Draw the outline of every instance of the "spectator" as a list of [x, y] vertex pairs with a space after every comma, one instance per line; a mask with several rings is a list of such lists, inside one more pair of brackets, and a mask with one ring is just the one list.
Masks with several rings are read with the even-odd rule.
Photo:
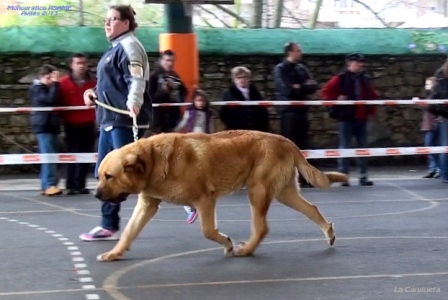
[[[187, 97], [188, 92], [184, 84], [177, 73], [174, 71], [175, 53], [169, 49], [161, 53], [159, 61], [159, 65], [151, 75], [150, 80], [150, 92], [153, 103], [184, 103]], [[154, 127], [157, 132], [172, 132], [181, 119], [180, 107], [174, 107], [158, 107], [154, 108]]]
[[[235, 130], [239, 129], [246, 130], [255, 130], [265, 132], [269, 132], [269, 114], [267, 108], [259, 106], [238, 106], [234, 107], [228, 106], [224, 106], [220, 113], [220, 118], [228, 130]], [[255, 85], [250, 82], [251, 76], [251, 71], [245, 67], [237, 66], [231, 70], [231, 77], [233, 82], [227, 90], [223, 94], [222, 101], [261, 101], [263, 98]]]
[[[277, 101], [294, 101], [307, 100], [308, 95], [315, 93], [318, 88], [317, 82], [313, 78], [309, 70], [304, 65], [299, 62], [302, 60], [302, 49], [298, 44], [290, 42], [284, 46], [284, 52], [285, 58], [282, 62], [275, 66], [273, 75], [275, 82]], [[308, 117], [308, 106], [293, 106], [287, 105], [285, 106], [279, 106], [278, 110], [280, 114], [281, 134], [292, 141], [302, 150], [308, 149], [308, 132], [309, 128]], [[300, 175], [299, 180], [302, 187], [313, 187]]]
[[[437, 116], [429, 112], [428, 110], [424, 110], [423, 115], [423, 119], [421, 129], [425, 134], [425, 138], [424, 145], [427, 147], [438, 146], [439, 142], [440, 134], [440, 125]], [[428, 173], [423, 178], [440, 178], [439, 154], [428, 154]], [[426, 79], [425, 90], [430, 94], [436, 80], [436, 77], [430, 77]]]
[[[138, 116], [137, 121], [139, 127], [138, 138], [142, 137], [145, 131], [149, 126], [152, 116], [152, 107], [149, 95], [149, 64], [146, 52], [134, 32], [137, 27], [132, 6], [118, 5], [112, 7], [108, 10], [105, 25], [106, 36], [112, 45], [102, 57], [97, 66], [97, 85], [95, 89], [85, 91], [84, 96], [85, 104], [91, 106], [96, 105], [92, 98], [97, 98], [101, 102], [123, 110], [129, 110], [129, 116], [123, 115], [99, 106], [96, 109], [97, 122], [100, 127], [100, 134], [98, 144], [98, 158], [95, 170], [95, 177], [99, 178], [98, 169], [105, 156], [111, 151], [133, 142], [132, 117]], [[119, 239], [120, 205], [109, 202], [102, 202], [102, 217], [101, 226], [97, 226], [88, 233], [81, 234], [80, 239], [88, 241], [115, 240]], [[127, 200], [124, 197], [121, 201]]]
[[[63, 114], [66, 144], [68, 153], [89, 153], [94, 152], [94, 146], [96, 138], [95, 110], [80, 110], [78, 111], [68, 111]], [[83, 95], [87, 89], [93, 89], [96, 85], [96, 80], [89, 75], [87, 57], [83, 54], [78, 53], [71, 56], [68, 64], [70, 69], [69, 74], [63, 77], [60, 81], [60, 102], [62, 106], [84, 106]], [[83, 163], [73, 164], [67, 164], [66, 173], [66, 195], [85, 194], [89, 194], [89, 190], [85, 187], [90, 164]]]
[[[359, 53], [354, 53], [346, 56], [346, 67], [341, 73], [331, 78], [322, 89], [321, 93], [324, 100], [373, 100], [378, 98], [378, 94], [370, 81], [364, 72], [365, 57]], [[332, 108], [331, 116], [338, 121], [339, 141], [339, 148], [342, 149], [350, 148], [353, 135], [355, 137], [358, 148], [367, 148], [367, 118], [375, 114], [375, 108], [370, 105], [338, 105]], [[375, 183], [368, 179], [366, 158], [357, 158], [359, 170], [359, 184], [362, 186], [371, 186]], [[338, 158], [338, 165], [339, 171], [344, 173], [349, 174], [349, 166], [347, 158]], [[350, 186], [347, 182], [342, 186]]]
[[[213, 111], [210, 107], [207, 97], [204, 91], [198, 89], [194, 91], [192, 98], [193, 98], [193, 104], [185, 113], [182, 120], [175, 129], [175, 131], [180, 131], [185, 128], [187, 132], [196, 132], [205, 133], [209, 134], [214, 132], [213, 119]], [[184, 206], [184, 208], [187, 213], [187, 223], [192, 224], [196, 220], [197, 216], [197, 212], [195, 208], [188, 206]]]
[[[448, 146], [448, 107], [444, 104], [436, 104], [428, 106], [428, 111], [433, 114], [438, 116], [439, 128], [440, 132], [439, 141], [439, 146]], [[429, 97], [431, 99], [448, 99], [448, 58], [443, 65], [435, 73], [436, 81], [431, 93]], [[440, 176], [443, 182], [448, 184], [448, 159], [447, 154], [444, 153], [439, 155], [440, 159], [439, 161], [440, 165]]]
[[[60, 132], [60, 117], [57, 112], [45, 111], [31, 112], [30, 117], [30, 122], [33, 132], [37, 137], [39, 152], [45, 154], [58, 153], [58, 136]], [[54, 107], [58, 105], [59, 89], [59, 73], [55, 67], [51, 65], [43, 65], [38, 72], [38, 79], [35, 79], [29, 89], [29, 97], [33, 107]], [[57, 187], [59, 181], [56, 164], [50, 163], [42, 163], [40, 173], [41, 181], [42, 195], [51, 196], [62, 194], [62, 190]]]

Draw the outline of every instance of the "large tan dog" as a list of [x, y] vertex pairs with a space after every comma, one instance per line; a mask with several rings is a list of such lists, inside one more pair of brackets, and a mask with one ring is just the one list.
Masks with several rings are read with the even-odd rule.
[[[112, 250], [97, 257], [98, 261], [110, 261], [119, 259], [148, 222], [156, 213], [162, 200], [173, 204], [193, 206], [197, 209], [204, 237], [223, 245], [226, 255], [247, 256], [252, 254], [268, 232], [267, 213], [271, 203], [274, 198], [285, 205], [302, 213], [317, 224], [323, 232], [329, 244], [333, 244], [335, 240], [333, 225], [324, 218], [316, 206], [306, 201], [299, 193], [297, 182], [297, 170], [315, 187], [324, 189], [329, 188], [332, 182], [345, 182], [349, 179], [344, 174], [335, 172], [323, 173], [309, 164], [298, 148], [289, 140], [282, 136], [254, 131], [225, 131], [210, 135], [197, 133], [181, 134], [173, 133], [156, 135], [125, 146], [108, 154], [99, 166], [99, 181], [94, 195], [102, 201], [119, 202], [130, 194], [139, 194], [136, 207], [119, 241]], [[217, 199], [243, 187], [247, 186], [252, 215], [252, 232], [249, 239], [236, 247], [228, 236], [219, 232], [215, 226], [215, 208]]]

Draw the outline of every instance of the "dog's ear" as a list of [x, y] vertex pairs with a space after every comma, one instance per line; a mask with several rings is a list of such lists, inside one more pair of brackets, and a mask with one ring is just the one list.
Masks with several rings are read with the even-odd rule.
[[141, 159], [138, 155], [134, 154], [127, 154], [124, 161], [124, 171], [133, 173], [142, 174], [146, 172], [146, 165], [145, 161]]

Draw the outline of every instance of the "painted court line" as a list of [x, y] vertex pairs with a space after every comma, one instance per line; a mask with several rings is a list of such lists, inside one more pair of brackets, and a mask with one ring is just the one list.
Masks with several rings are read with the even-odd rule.
[[297, 282], [308, 281], [318, 281], [341, 280], [371, 279], [398, 278], [418, 277], [441, 276], [448, 276], [448, 272], [436, 272], [432, 273], [414, 273], [392, 274], [382, 274], [364, 275], [342, 276], [315, 277], [303, 278], [280, 278], [264, 279], [246, 280], [224, 281], [180, 283], [164, 284], [142, 285], [138, 286], [122, 287], [117, 288], [120, 290], [143, 289], [158, 288], [187, 287], [209, 286], [222, 285], [249, 284], [272, 283]]
[[[86, 275], [90, 275], [90, 272], [86, 269], [81, 270], [76, 270], [78, 275], [82, 276], [78, 278], [79, 282], [84, 283], [91, 283], [86, 285], [85, 284], [81, 286], [83, 288], [80, 290], [73, 289], [67, 290], [61, 290], [49, 291], [55, 293], [59, 292], [74, 291], [81, 291], [89, 290], [89, 293], [84, 295], [86, 299], [100, 299], [99, 295], [90, 293], [96, 288], [91, 277], [81, 277]], [[70, 243], [68, 238], [63, 237], [63, 234], [56, 233], [56, 232], [43, 227], [25, 222], [20, 222], [14, 219], [9, 219], [2, 216], [0, 219], [12, 222], [35, 229], [48, 234], [60, 241], [67, 241], [62, 243], [65, 245], [71, 245], [66, 248], [71, 248], [74, 250], [78, 250], [78, 247], [72, 245], [75, 243], [71, 242]], [[73, 262], [78, 261], [85, 261], [81, 256], [83, 254], [79, 251], [71, 251], [70, 253]], [[20, 292], [0, 293], [0, 296], [15, 295], [21, 295], [38, 294], [43, 292], [39, 291], [37, 292]], [[75, 270], [78, 267], [87, 268], [87, 264], [74, 264]]]
[[[129, 287], [122, 287], [118, 286], [119, 279], [131, 271], [152, 264], [160, 262], [165, 260], [220, 250], [222, 251], [222, 247], [216, 247], [177, 253], [167, 255], [144, 261], [128, 266], [122, 268], [116, 271], [106, 278], [103, 284], [104, 289], [113, 299], [120, 300], [131, 300], [120, 291], [122, 290], [144, 288], [160, 288], [190, 286], [211, 285], [236, 284], [279, 282], [311, 281], [346, 280], [384, 278], [422, 277], [423, 276], [448, 276], [448, 272], [420, 273], [377, 274], [365, 275], [349, 275], [322, 277], [294, 278], [290, 278], [282, 279], [278, 278], [272, 279], [248, 280], [188, 283], [155, 284], [153, 285]], [[363, 236], [358, 237], [340, 237], [336, 240], [382, 240], [417, 239], [443, 239], [448, 240], [448, 236], [375, 236], [371, 237]], [[267, 245], [291, 243], [324, 242], [324, 239], [297, 239], [295, 240], [287, 240], [275, 241], [260, 243], [263, 245]]]

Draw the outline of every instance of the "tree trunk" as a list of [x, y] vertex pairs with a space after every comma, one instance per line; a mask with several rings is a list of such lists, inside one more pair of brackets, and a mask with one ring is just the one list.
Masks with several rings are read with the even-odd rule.
[[[234, 6], [235, 8], [236, 14], [240, 15], [241, 13], [241, 0], [237, 0], [233, 1], [235, 2]], [[238, 29], [240, 22], [237, 18], [235, 18], [233, 23], [233, 27]]]
[[320, 10], [320, 9], [322, 5], [322, 0], [317, 0], [316, 3], [316, 5], [313, 14], [310, 24], [310, 28], [312, 29], [316, 28], [316, 26]]
[[277, 28], [281, 27], [281, 22], [283, 14], [283, 12], [284, 0], [277, 0], [276, 2], [275, 15], [273, 21], [273, 28]]
[[253, 0], [252, 12], [251, 17], [251, 28], [261, 28], [262, 26], [263, 5], [263, 0]]
[[85, 25], [84, 18], [84, 13], [83, 0], [79, 0], [79, 26], [83, 26]]

